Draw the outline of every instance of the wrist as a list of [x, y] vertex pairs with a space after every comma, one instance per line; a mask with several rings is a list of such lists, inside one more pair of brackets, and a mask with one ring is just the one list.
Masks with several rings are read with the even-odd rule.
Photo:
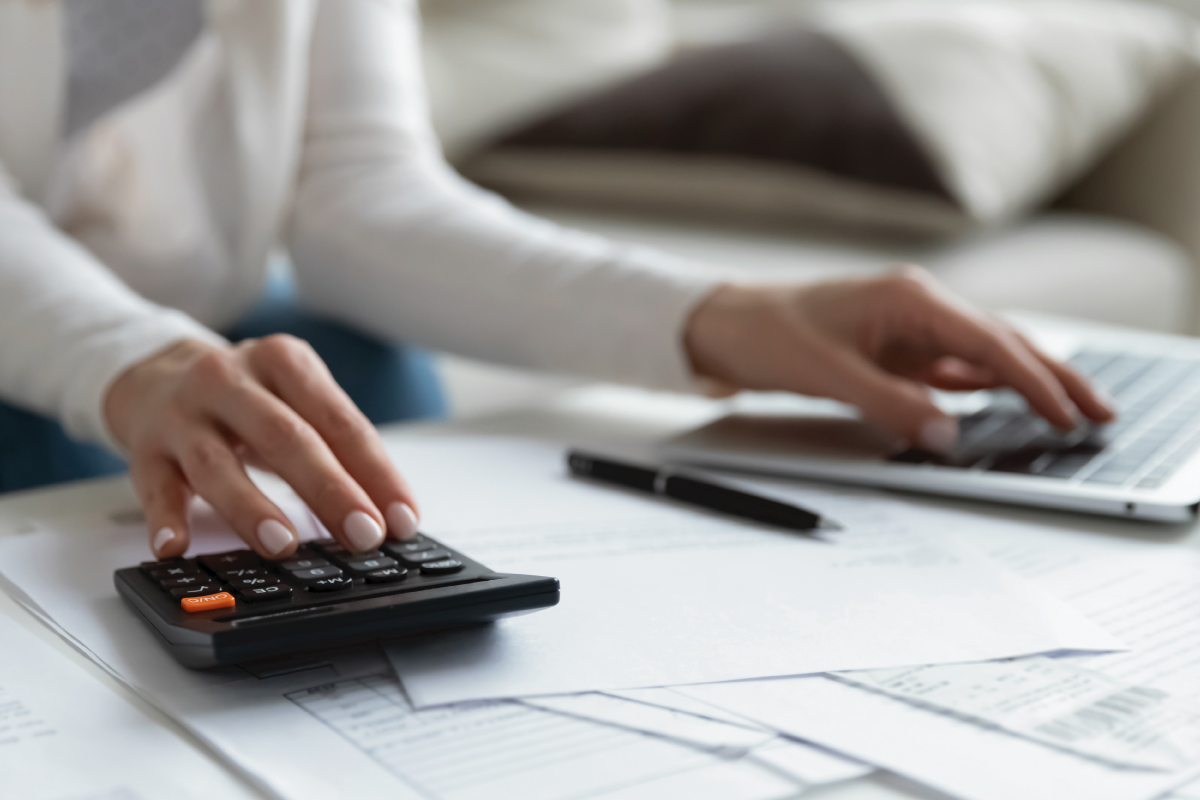
[[756, 388], [746, 385], [737, 365], [740, 355], [751, 353], [777, 338], [778, 331], [770, 330], [781, 320], [778, 312], [786, 306], [781, 287], [722, 284], [697, 306], [688, 320], [684, 336], [685, 351], [695, 376], [727, 387]]

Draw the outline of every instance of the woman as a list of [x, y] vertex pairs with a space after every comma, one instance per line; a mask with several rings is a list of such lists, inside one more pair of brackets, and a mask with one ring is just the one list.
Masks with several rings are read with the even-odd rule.
[[[929, 399], [927, 386], [958, 390], [1008, 384], [1057, 427], [1070, 428], [1080, 416], [1109, 420], [1113, 409], [1073, 371], [1042, 354], [1008, 327], [943, 294], [921, 271], [908, 267], [881, 278], [769, 287], [736, 286], [698, 265], [559, 228], [530, 217], [460, 180], [444, 162], [429, 124], [418, 61], [417, 14], [413, 0], [217, 0], [202, 21], [197, 0], [67, 0], [0, 5], [0, 73], [24, 78], [0, 86], [0, 156], [15, 177], [0, 196], [0, 396], [21, 408], [61, 419], [69, 434], [125, 452], [158, 557], [179, 555], [188, 548], [187, 502], [198, 493], [261, 555], [276, 559], [294, 552], [297, 537], [287, 517], [251, 483], [242, 465], [253, 462], [280, 473], [342, 542], [357, 550], [415, 532], [418, 506], [370, 423], [309, 344], [288, 335], [229, 341], [256, 330], [244, 320], [261, 298], [269, 252], [282, 242], [291, 256], [300, 298], [309, 310], [382, 340], [411, 342], [504, 362], [667, 388], [778, 389], [831, 397], [857, 405], [866, 417], [930, 450], [948, 450], [956, 427]], [[131, 12], [148, 31], [157, 13], [166, 32], [135, 58], [113, 65], [104, 29], [128, 44]], [[66, 25], [68, 53], [57, 61], [37, 41]], [[65, 95], [65, 126], [48, 99]]]

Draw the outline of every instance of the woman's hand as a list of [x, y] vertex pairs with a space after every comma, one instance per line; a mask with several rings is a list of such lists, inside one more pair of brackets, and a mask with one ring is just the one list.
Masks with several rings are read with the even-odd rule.
[[377, 547], [387, 532], [400, 539], [414, 535], [417, 524], [416, 504], [406, 483], [388, 457], [376, 430], [336, 383], [326, 367], [307, 342], [279, 334], [224, 349], [189, 339], [141, 361], [118, 376], [105, 397], [105, 417], [116, 440], [130, 452], [130, 476], [144, 507], [154, 552], [159, 558], [182, 555], [188, 547], [187, 505], [193, 494], [203, 496], [255, 551], [267, 558], [283, 558], [297, 549], [296, 531], [286, 516], [252, 482], [244, 469], [247, 462], [276, 472], [302, 497], [334, 536], [352, 551]]
[[692, 315], [684, 338], [695, 372], [731, 389], [783, 390], [835, 399], [859, 406], [865, 418], [927, 450], [944, 453], [955, 447], [957, 424], [932, 402], [927, 387], [965, 391], [1008, 385], [1022, 394], [1035, 411], [1061, 429], [1073, 429], [1081, 415], [1100, 423], [1114, 418], [1114, 407], [1075, 370], [1048, 357], [1007, 324], [974, 309], [941, 289], [927, 272], [908, 265], [887, 276], [775, 287], [721, 286]]

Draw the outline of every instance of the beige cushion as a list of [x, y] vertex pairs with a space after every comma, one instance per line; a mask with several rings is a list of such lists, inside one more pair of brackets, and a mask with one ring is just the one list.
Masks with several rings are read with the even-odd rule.
[[991, 309], [1025, 309], [1162, 331], [1186, 332], [1189, 328], [1195, 291], [1191, 258], [1174, 241], [1135, 224], [1081, 213], [1049, 212], [1024, 223], [934, 246], [912, 241], [853, 238], [815, 231], [798, 233], [763, 227], [735, 227], [725, 224], [538, 206], [530, 210], [562, 223], [726, 267], [743, 280], [764, 282], [875, 274], [900, 261], [921, 264], [970, 301]]

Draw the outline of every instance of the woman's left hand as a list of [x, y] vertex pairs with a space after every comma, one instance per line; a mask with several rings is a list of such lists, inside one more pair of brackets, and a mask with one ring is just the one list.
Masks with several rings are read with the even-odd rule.
[[782, 390], [840, 400], [859, 407], [865, 418], [921, 447], [938, 453], [953, 450], [957, 435], [957, 423], [934, 404], [928, 389], [971, 390], [1009, 386], [1024, 396], [1034, 410], [1060, 429], [1073, 429], [1082, 417], [1103, 423], [1115, 417], [1113, 403], [1072, 368], [1048, 356], [1010, 326], [950, 295], [920, 268], [905, 266], [886, 276], [786, 286], [721, 286], [695, 309], [685, 332], [685, 344], [695, 372], [731, 389]]

